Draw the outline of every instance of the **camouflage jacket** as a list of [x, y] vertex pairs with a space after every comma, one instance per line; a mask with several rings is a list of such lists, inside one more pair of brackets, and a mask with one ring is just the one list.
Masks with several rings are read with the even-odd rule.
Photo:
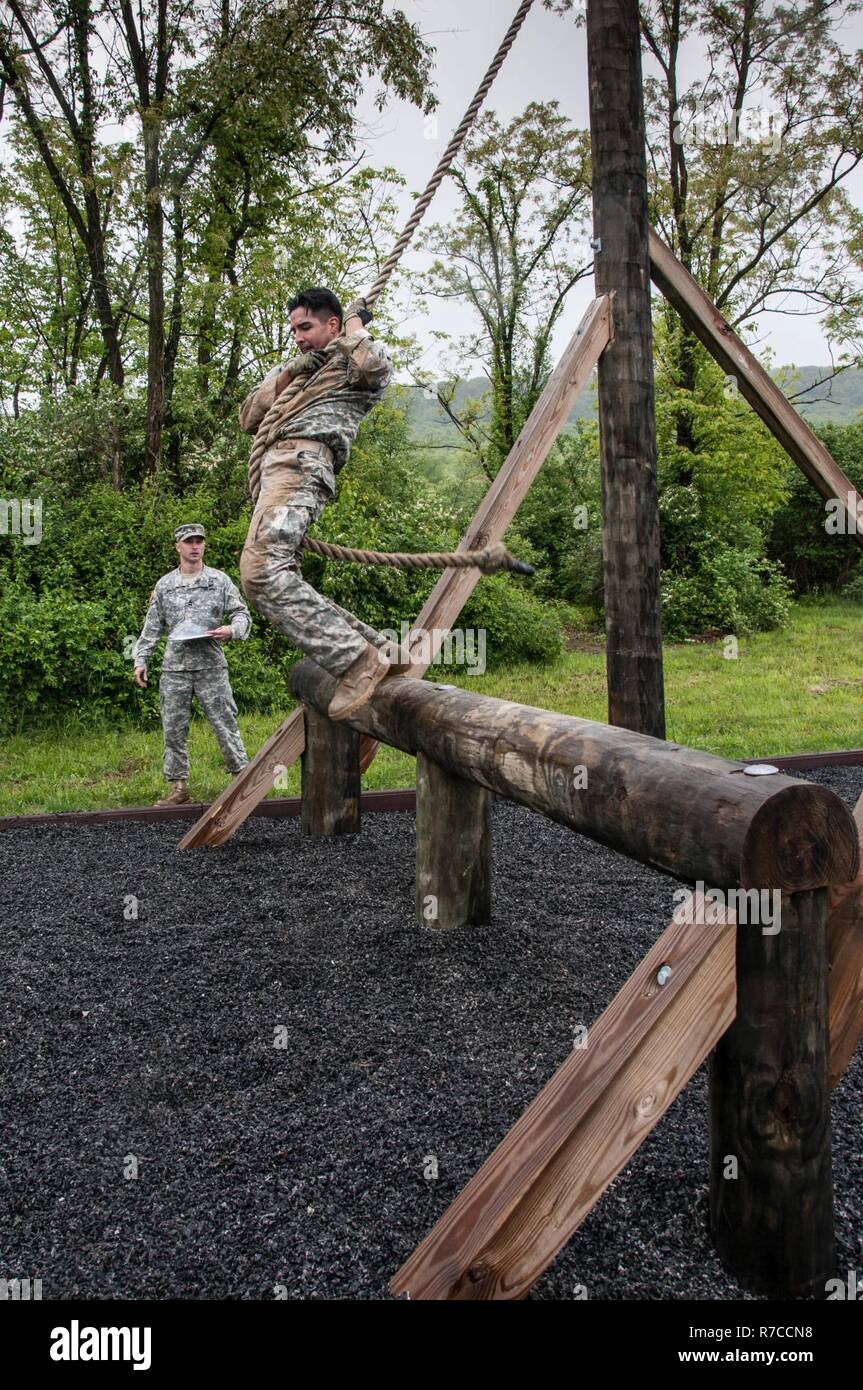
[[[337, 474], [346, 462], [362, 419], [380, 400], [393, 375], [386, 349], [364, 332], [340, 336], [327, 345], [327, 364], [310, 378], [298, 377], [279, 398], [284, 404], [283, 424], [277, 432], [282, 439], [295, 437], [320, 440], [332, 450], [334, 470]], [[290, 363], [275, 367], [246, 399], [240, 411], [240, 425], [246, 432], [254, 434], [275, 400], [275, 382]]]
[[227, 662], [221, 643], [215, 639], [202, 639], [183, 642], [172, 642], [169, 635], [181, 622], [188, 619], [209, 629], [222, 626], [224, 616], [229, 619], [234, 639], [245, 640], [251, 631], [251, 617], [239, 590], [227, 574], [205, 565], [193, 584], [182, 583], [179, 567], [160, 578], [153, 591], [143, 629], [133, 651], [134, 666], [147, 666], [163, 632], [169, 633], [162, 664], [164, 671], [180, 671], [227, 668]]

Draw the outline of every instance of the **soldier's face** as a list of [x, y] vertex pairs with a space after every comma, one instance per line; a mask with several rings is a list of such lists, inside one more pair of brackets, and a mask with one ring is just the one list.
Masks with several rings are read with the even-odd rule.
[[321, 319], [307, 309], [300, 307], [291, 312], [290, 317], [291, 331], [298, 348], [302, 352], [317, 351], [326, 347], [341, 331], [338, 318], [334, 316]]
[[202, 558], [206, 543], [204, 539], [199, 536], [175, 542], [175, 547], [181, 559], [193, 564]]

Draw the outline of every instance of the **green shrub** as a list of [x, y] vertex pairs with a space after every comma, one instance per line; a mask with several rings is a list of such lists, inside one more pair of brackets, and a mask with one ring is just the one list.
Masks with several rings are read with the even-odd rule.
[[841, 598], [850, 602], [863, 603], [863, 573], [857, 573], [844, 587], [841, 591]]
[[80, 601], [63, 592], [51, 592], [38, 596], [23, 590], [7, 590], [0, 599], [0, 664], [4, 677], [0, 690], [0, 729], [4, 732], [20, 729], [35, 719], [51, 719], [67, 713], [99, 719], [119, 708], [129, 709], [136, 693], [130, 679], [130, 666], [113, 631], [108, 606], [100, 601]]
[[[220, 473], [217, 460], [183, 464], [182, 477], [198, 479], [175, 496], [166, 473], [156, 492], [150, 485], [118, 492], [105, 480], [97, 460], [76, 489], [67, 476], [77, 447], [94, 448], [88, 425], [75, 443], [68, 410], [52, 420], [45, 411], [4, 428], [4, 439], [15, 439], [2, 464], [5, 496], [42, 496], [42, 541], [28, 546], [17, 536], [0, 537], [0, 591], [2, 598], [0, 729], [63, 716], [97, 720], [122, 714], [146, 722], [158, 720], [158, 679], [161, 649], [156, 649], [149, 689], [142, 693], [132, 683], [131, 648], [140, 632], [154, 582], [178, 563], [171, 534], [180, 521], [200, 521], [208, 529], [205, 562], [239, 580], [239, 561], [251, 509], [240, 493], [235, 459]], [[462, 530], [455, 510], [425, 478], [414, 457], [401, 412], [380, 406], [361, 431], [349, 468], [340, 476], [337, 500], [325, 510], [313, 533], [321, 538], [370, 549], [419, 551], [456, 549]], [[305, 554], [302, 567], [307, 580], [374, 627], [396, 629], [415, 618], [440, 573], [336, 563]], [[490, 662], [548, 658], [560, 649], [559, 622], [523, 584], [505, 575], [481, 583], [459, 625], [486, 629]], [[301, 654], [255, 612], [250, 640], [226, 647], [234, 691], [240, 711], [273, 709], [285, 705], [289, 669]], [[57, 435], [66, 450], [57, 479], [47, 479], [48, 451], [33, 444], [40, 430]], [[515, 545], [528, 559], [535, 554], [530, 542], [516, 535]], [[25, 456], [32, 445], [31, 468], [28, 473]]]
[[[860, 570], [861, 553], [855, 539], [850, 535], [827, 532], [826, 524], [830, 515], [825, 501], [798, 467], [789, 460], [787, 466], [788, 498], [773, 518], [768, 540], [768, 554], [782, 562], [798, 594], [837, 591]], [[863, 421], [845, 426], [822, 425], [816, 431], [856, 490], [863, 493]]]
[[787, 617], [791, 602], [791, 586], [778, 565], [761, 557], [756, 551], [735, 548], [720, 539], [703, 548], [698, 567], [690, 574], [664, 572], [661, 585], [663, 630], [666, 637], [672, 638], [714, 631], [739, 634], [781, 626]]
[[468, 601], [458, 622], [459, 628], [485, 631], [486, 659], [488, 668], [525, 661], [548, 662], [555, 660], [562, 652], [563, 644], [561, 625], [557, 614], [544, 605], [534, 594], [507, 575], [502, 574], [483, 578]]

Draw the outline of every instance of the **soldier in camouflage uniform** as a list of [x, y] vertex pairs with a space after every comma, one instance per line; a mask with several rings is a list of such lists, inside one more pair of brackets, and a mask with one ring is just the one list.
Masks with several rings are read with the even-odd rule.
[[343, 319], [341, 304], [329, 290], [319, 288], [304, 292], [289, 303], [291, 329], [302, 355], [274, 369], [246, 399], [239, 414], [242, 428], [253, 435], [276, 400], [294, 382], [302, 383], [290, 406], [285, 423], [261, 460], [261, 485], [241, 561], [241, 577], [245, 595], [291, 642], [332, 673], [345, 676], [328, 711], [333, 718], [345, 718], [361, 705], [390, 669], [404, 669], [403, 657], [380, 634], [319, 593], [301, 577], [299, 551], [304, 535], [335, 495], [335, 476], [346, 463], [360, 423], [382, 396], [393, 375], [385, 348], [372, 340], [364, 325], [372, 319], [362, 299], [351, 305]]
[[[229, 773], [236, 774], [249, 762], [236, 721], [237, 710], [230, 684], [226, 659], [220, 644], [231, 639], [246, 640], [251, 630], [250, 613], [234, 583], [226, 573], [204, 565], [205, 531], [200, 524], [184, 524], [174, 532], [175, 547], [180, 557], [180, 566], [157, 581], [142, 632], [133, 652], [135, 682], [142, 688], [148, 683], [147, 667], [163, 630], [168, 632], [160, 682], [160, 704], [165, 743], [164, 776], [174, 787], [156, 806], [184, 804], [190, 800], [188, 789], [189, 764], [187, 742], [193, 694], [212, 726]], [[209, 630], [205, 638], [172, 642], [170, 634], [187, 620]], [[221, 626], [224, 615], [230, 623]]]

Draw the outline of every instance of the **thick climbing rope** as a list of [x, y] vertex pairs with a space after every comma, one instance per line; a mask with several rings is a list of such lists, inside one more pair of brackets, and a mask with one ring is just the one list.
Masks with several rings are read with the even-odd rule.
[[503, 569], [526, 574], [534, 574], [533, 567], [515, 557], [500, 542], [481, 549], [441, 553], [419, 553], [382, 552], [336, 546], [317, 540], [305, 538], [302, 543], [303, 548], [327, 558], [369, 565], [384, 565], [404, 569], [421, 569], [478, 568], [484, 572], [491, 573]]
[[[410, 218], [365, 298], [369, 306], [377, 299], [390, 278], [434, 196], [461, 147], [535, 0], [522, 0], [496, 55], [426, 188], [417, 201]], [[506, 562], [493, 546], [484, 551], [412, 555], [352, 550], [337, 546], [326, 546], [327, 558], [352, 561], [361, 556], [375, 556], [375, 559], [359, 559], [359, 563], [388, 564], [401, 568], [450, 568], [478, 566], [487, 570], [505, 568], [533, 572], [510, 556]], [[262, 421], [255, 438], [249, 461], [249, 488], [252, 499], [256, 502], [260, 490], [261, 462], [272, 441], [270, 437], [272, 426], [280, 422], [279, 400], [276, 400]], [[302, 547], [323, 554], [323, 542], [314, 542], [306, 538]], [[488, 557], [494, 551], [495, 562], [488, 560], [481, 566], [476, 558], [465, 564], [463, 557], [470, 555]]]
[[445, 151], [434, 174], [417, 202], [410, 218], [390, 255], [385, 262], [377, 278], [366, 296], [366, 303], [370, 306], [379, 295], [388, 281], [468, 133], [535, 0], [523, 0], [484, 79]]

